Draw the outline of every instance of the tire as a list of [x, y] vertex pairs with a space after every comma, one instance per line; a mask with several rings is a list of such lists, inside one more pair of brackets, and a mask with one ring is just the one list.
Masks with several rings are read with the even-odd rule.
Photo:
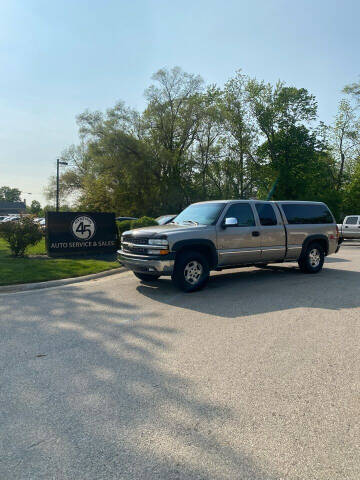
[[187, 251], [189, 252], [180, 253], [176, 260], [172, 279], [173, 283], [180, 289], [185, 292], [191, 292], [199, 290], [205, 286], [209, 278], [210, 272], [209, 263], [205, 256], [199, 252], [193, 251]]
[[320, 243], [314, 242], [307, 247], [305, 251], [301, 256], [298, 262], [301, 271], [305, 273], [309, 273], [314, 274], [320, 272], [322, 269], [325, 257], [325, 254], [323, 246]]
[[148, 282], [152, 282], [158, 279], [161, 276], [158, 274], [149, 274], [143, 273], [133, 272], [136, 277], [143, 281]]

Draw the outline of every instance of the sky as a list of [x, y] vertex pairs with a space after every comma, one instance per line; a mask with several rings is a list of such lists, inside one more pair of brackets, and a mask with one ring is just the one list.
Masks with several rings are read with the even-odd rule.
[[343, 86], [360, 79], [360, 0], [191, 0], [62, 0], [58, 2], [46, 0], [0, 0], [0, 184], [18, 188], [29, 204], [34, 198], [44, 204], [43, 190], [56, 168], [56, 159], [64, 149], [78, 141], [76, 116], [85, 110], [105, 110], [121, 100], [140, 111], [145, 105], [143, 92], [151, 83], [151, 75], [160, 68], [178, 66], [189, 72], [201, 75], [207, 83], [215, 83], [221, 86], [239, 69], [253, 77], [271, 82], [281, 79], [290, 85], [306, 88], [317, 97], [319, 118], [329, 124], [334, 119]]

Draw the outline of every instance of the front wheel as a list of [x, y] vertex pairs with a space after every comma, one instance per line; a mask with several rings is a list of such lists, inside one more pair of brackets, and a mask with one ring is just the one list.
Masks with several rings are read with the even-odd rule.
[[136, 277], [143, 281], [150, 282], [157, 280], [160, 276], [159, 274], [147, 274], [145, 273], [133, 272]]
[[321, 244], [317, 243], [311, 243], [306, 249], [304, 253], [301, 256], [298, 262], [301, 271], [305, 273], [312, 273], [312, 274], [320, 272], [323, 266], [325, 255], [324, 249]]
[[205, 256], [198, 252], [193, 252], [188, 252], [180, 253], [180, 254], [176, 261], [172, 278], [173, 281], [177, 287], [186, 292], [192, 292], [201, 289], [205, 285], [209, 278], [210, 273], [209, 264]]

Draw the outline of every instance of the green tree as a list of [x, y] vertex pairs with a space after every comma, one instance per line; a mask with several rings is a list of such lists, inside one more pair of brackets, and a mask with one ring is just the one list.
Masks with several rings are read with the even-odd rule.
[[343, 92], [353, 98], [354, 101], [358, 103], [356, 104], [360, 104], [360, 81], [358, 82], [354, 82], [351, 84], [349, 84], [344, 87]]
[[343, 216], [347, 215], [356, 214], [360, 213], [360, 158], [359, 158], [350, 182], [345, 188], [344, 197]]
[[[347, 150], [343, 169], [339, 148], [334, 147], [335, 132], [340, 131], [342, 118], [334, 127], [316, 124], [317, 104], [313, 95], [303, 88], [290, 87], [281, 82], [274, 85], [253, 79], [238, 71], [222, 88], [212, 85], [206, 86], [200, 77], [177, 68], [161, 69], [152, 76], [153, 83], [145, 90], [146, 104], [144, 112], [138, 112], [119, 102], [105, 113], [85, 111], [78, 118], [80, 144], [69, 148], [61, 155], [70, 165], [62, 174], [60, 181], [61, 204], [73, 198], [77, 207], [86, 210], [114, 211], [119, 215], [144, 216], [179, 211], [188, 204], [195, 201], [220, 198], [266, 198], [270, 191], [278, 198], [325, 200], [331, 203], [337, 212], [341, 212], [344, 192], [351, 179], [358, 157], [355, 143], [352, 151]], [[348, 129], [343, 146], [357, 135], [357, 126], [352, 121], [352, 130]], [[53, 178], [48, 198], [54, 199], [55, 183]], [[352, 88], [348, 98], [356, 98], [356, 89]]]
[[287, 87], [280, 81], [274, 86], [264, 82], [260, 82], [255, 79], [249, 79], [246, 88], [251, 112], [256, 122], [260, 137], [264, 141], [257, 151], [257, 158], [264, 166], [259, 177], [260, 183], [259, 194], [264, 197], [266, 192], [270, 191], [272, 185], [276, 184], [275, 198], [295, 198], [301, 194], [301, 188], [308, 188], [306, 183], [309, 179], [306, 174], [308, 162], [309, 166], [315, 154], [315, 139], [306, 126], [316, 118], [317, 108], [316, 98], [303, 88]]
[[160, 173], [156, 168], [156, 160], [150, 155], [147, 143], [131, 134], [128, 129], [118, 122], [114, 111], [110, 109], [105, 116], [87, 114], [79, 117], [79, 125], [83, 141], [87, 141], [87, 150], [82, 170], [78, 169], [77, 173], [79, 177], [81, 186], [78, 204], [82, 209], [95, 208], [105, 211], [112, 210], [119, 214], [141, 215], [147, 212], [151, 213], [157, 203], [158, 188], [155, 181]]
[[16, 188], [12, 188], [7, 186], [2, 186], [4, 187], [0, 187], [0, 200], [10, 202], [18, 202], [22, 200], [20, 198], [21, 192], [20, 190]]
[[[321, 200], [321, 197], [328, 191], [333, 189], [335, 184], [335, 172], [334, 163], [325, 146], [318, 142], [315, 133], [311, 133], [304, 125], [299, 126], [293, 126], [286, 131], [282, 130], [273, 135], [271, 147], [273, 156], [269, 163], [270, 168], [268, 172], [270, 180], [278, 179], [274, 195], [274, 199], [313, 200]], [[258, 150], [258, 155], [263, 158], [270, 158], [270, 145], [266, 141]]]
[[358, 114], [358, 107], [351, 105], [350, 101], [346, 99], [342, 99], [339, 104], [339, 107], [335, 122], [331, 129], [331, 139], [333, 152], [338, 166], [338, 171], [336, 185], [336, 189], [340, 190], [353, 171], [360, 152], [360, 117]]
[[32, 201], [29, 211], [33, 214], [39, 216], [42, 211], [41, 205], [39, 201], [35, 200]]
[[222, 147], [223, 141], [223, 124], [224, 120], [223, 111], [223, 102], [221, 90], [214, 86], [210, 86], [202, 96], [201, 99], [203, 109], [201, 119], [199, 123], [194, 141], [194, 146], [189, 155], [191, 162], [191, 172], [192, 178], [190, 182], [192, 189], [191, 196], [193, 200], [201, 200], [205, 198], [214, 198], [224, 193], [222, 183], [218, 176], [214, 174], [214, 165], [218, 164], [221, 160]]
[[225, 148], [225, 164], [226, 180], [228, 195], [232, 198], [247, 198], [251, 196], [255, 196], [258, 190], [258, 180], [261, 176], [261, 172], [263, 165], [262, 160], [256, 157], [256, 149], [258, 145], [259, 137], [259, 131], [258, 126], [251, 112], [248, 91], [250, 79], [239, 71], [234, 78], [230, 79], [225, 85], [223, 96], [224, 102], [223, 106], [224, 114], [225, 140], [224, 144]]
[[151, 155], [156, 161], [160, 174], [158, 178], [160, 196], [159, 201], [161, 209], [168, 208], [172, 211], [178, 211], [191, 201], [193, 189], [192, 175], [194, 167], [194, 159], [191, 153], [195, 145], [203, 113], [203, 81], [201, 77], [184, 72], [178, 66], [170, 70], [162, 69], [155, 73], [152, 78], [155, 83], [144, 92], [148, 103], [143, 115], [144, 125], [146, 129], [146, 136]]

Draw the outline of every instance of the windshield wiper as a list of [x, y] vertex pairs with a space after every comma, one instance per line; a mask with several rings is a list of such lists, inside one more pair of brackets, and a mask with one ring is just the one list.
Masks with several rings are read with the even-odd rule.
[[183, 221], [184, 224], [187, 223], [193, 224], [197, 226], [199, 225], [199, 223], [195, 221], [191, 220], [187, 220]]

